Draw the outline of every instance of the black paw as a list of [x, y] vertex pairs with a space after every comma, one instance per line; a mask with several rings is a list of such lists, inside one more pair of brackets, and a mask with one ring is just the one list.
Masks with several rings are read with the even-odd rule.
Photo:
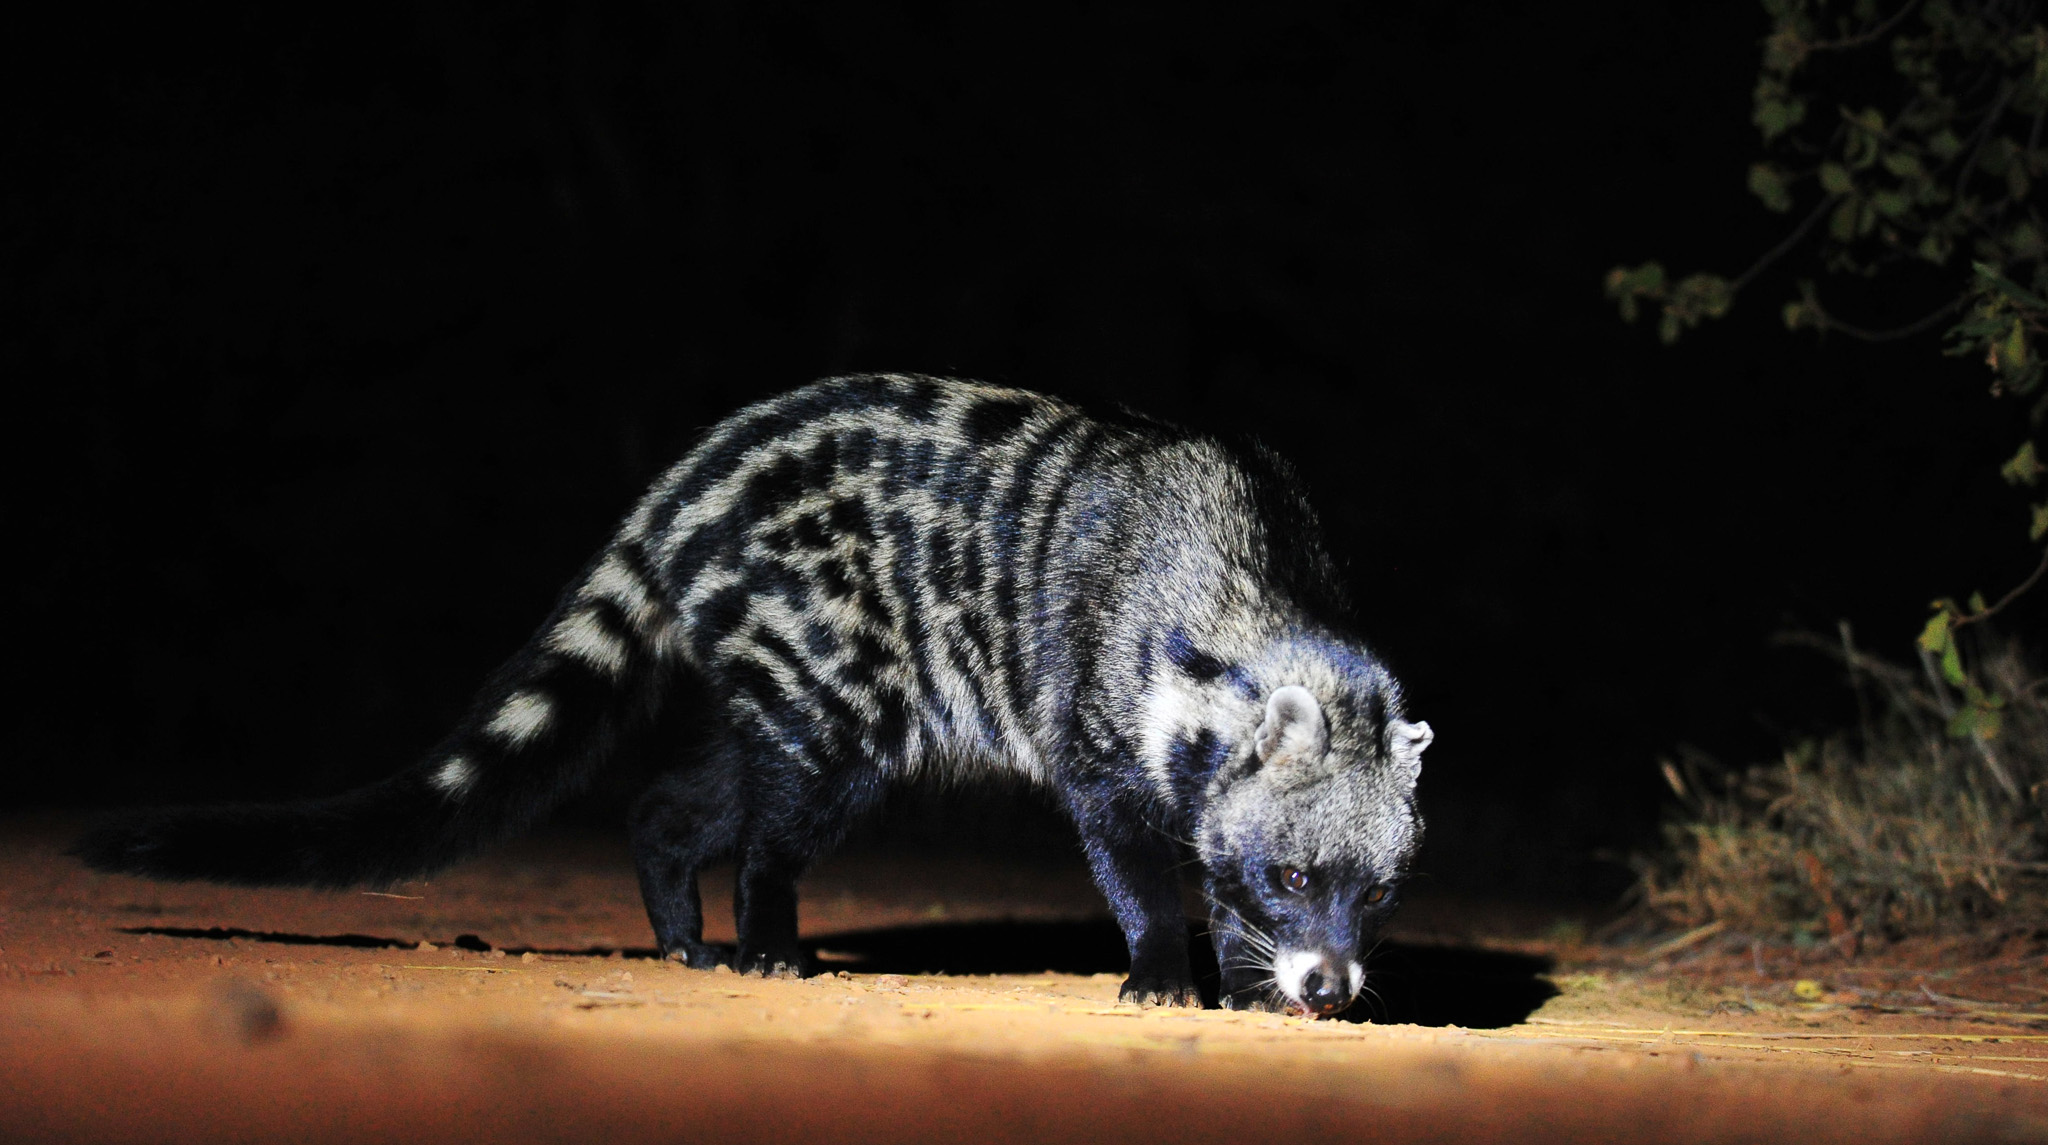
[[731, 949], [698, 942], [683, 942], [665, 949], [663, 955], [666, 960], [675, 962], [693, 969], [711, 970], [721, 965], [732, 966], [733, 956]]
[[756, 951], [742, 949], [734, 964], [734, 968], [742, 975], [758, 975], [765, 978], [806, 978], [808, 974], [801, 952], [794, 950], [779, 951], [765, 950]]
[[1199, 996], [1191, 978], [1168, 976], [1141, 976], [1134, 974], [1123, 983], [1118, 1001], [1144, 1006], [1200, 1006]]

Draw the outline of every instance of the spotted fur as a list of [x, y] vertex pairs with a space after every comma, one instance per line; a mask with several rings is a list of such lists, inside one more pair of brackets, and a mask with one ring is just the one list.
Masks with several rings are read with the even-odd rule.
[[[335, 885], [417, 876], [522, 828], [587, 780], [624, 733], [675, 695], [690, 696], [706, 730], [691, 757], [661, 777], [633, 811], [634, 849], [646, 903], [662, 950], [695, 966], [723, 957], [703, 942], [696, 872], [709, 861], [737, 858], [738, 966], [763, 973], [798, 969], [794, 879], [894, 782], [1010, 773], [1051, 788], [1067, 810], [1131, 948], [1127, 999], [1183, 1004], [1194, 1000], [1175, 868], [1190, 845], [1206, 870], [1226, 1003], [1328, 1010], [1360, 989], [1364, 949], [1420, 839], [1412, 792], [1428, 725], [1407, 723], [1397, 683], [1351, 634], [1346, 598], [1295, 480], [1276, 458], [1129, 414], [1095, 415], [1033, 393], [910, 375], [830, 379], [744, 409], [721, 423], [650, 488], [524, 649], [484, 686], [469, 717], [416, 767], [371, 787], [309, 804], [171, 810], [111, 824], [79, 847], [93, 866], [169, 878]], [[1275, 885], [1285, 871], [1303, 871], [1304, 888]]]

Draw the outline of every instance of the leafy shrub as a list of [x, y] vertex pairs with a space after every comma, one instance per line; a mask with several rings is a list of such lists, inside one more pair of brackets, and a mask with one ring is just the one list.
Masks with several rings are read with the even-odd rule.
[[1672, 853], [1661, 863], [1642, 865], [1640, 890], [1649, 909], [1668, 922], [1691, 927], [1719, 920], [1738, 930], [1775, 935], [1825, 934], [1839, 941], [1978, 928], [2048, 925], [2048, 679], [2028, 666], [2017, 643], [1994, 643], [1970, 665], [1970, 676], [2004, 699], [1997, 734], [1987, 737], [1958, 717], [1966, 701], [1926, 655], [1918, 671], [1867, 656], [1850, 644], [1845, 627], [1842, 645], [1804, 636], [1796, 641], [1827, 646], [1846, 662], [1866, 715], [1858, 729], [1794, 745], [1778, 763], [1729, 773], [1696, 754], [1664, 765], [1666, 778], [1687, 806], [1687, 814], [1666, 827]]
[[[1724, 314], [1768, 269], [1790, 263], [1834, 277], [1885, 281], [1899, 297], [1929, 295], [1930, 309], [1905, 324], [1874, 330], [1833, 311], [1813, 278], [1801, 277], [1782, 314], [1786, 327], [1877, 342], [1945, 331], [1946, 353], [1983, 361], [1992, 389], [2025, 417], [2003, 448], [2017, 447], [2000, 471], [2009, 484], [2039, 490], [2048, 474], [2035, 440], [2048, 416], [2048, 237], [2040, 192], [2048, 182], [2048, 26], [2039, 0], [1761, 0], [1771, 28], [1762, 44], [1751, 114], [1763, 147], [1746, 185], [1765, 210], [1788, 216], [1785, 237], [1737, 274], [1669, 275], [1659, 262], [1612, 268], [1605, 289], [1628, 322], [1654, 312], [1663, 342]], [[1996, 920], [2032, 926], [2048, 921], [2048, 827], [2042, 798], [2048, 779], [2048, 689], [2017, 647], [1983, 639], [1987, 621], [2048, 576], [2048, 545], [2033, 573], [1998, 601], [1938, 599], [1920, 635], [1914, 669], [1861, 655], [1849, 641], [1818, 641], [1844, 658], [1866, 714], [1858, 729], [1794, 746], [1780, 764], [1731, 774], [1698, 757], [1665, 768], [1688, 813], [1667, 828], [1674, 854], [1641, 870], [1646, 905], [1667, 920], [1698, 925], [1713, 919], [1756, 932], [1826, 930], [1835, 941], [1935, 931]], [[2029, 543], [2048, 541], [2048, 499], [2030, 505]]]

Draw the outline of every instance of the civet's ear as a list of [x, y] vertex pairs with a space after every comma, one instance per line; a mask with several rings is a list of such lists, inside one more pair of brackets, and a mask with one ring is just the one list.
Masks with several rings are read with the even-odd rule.
[[1427, 722], [1409, 722], [1397, 719], [1389, 722], [1387, 729], [1387, 751], [1396, 768], [1406, 773], [1407, 782], [1412, 785], [1419, 779], [1422, 752], [1433, 742], [1433, 731]]
[[1265, 717], [1255, 733], [1254, 742], [1258, 758], [1263, 765], [1282, 765], [1294, 762], [1310, 762], [1321, 759], [1328, 747], [1328, 728], [1321, 706], [1310, 692], [1300, 686], [1288, 685], [1275, 690], [1268, 700]]

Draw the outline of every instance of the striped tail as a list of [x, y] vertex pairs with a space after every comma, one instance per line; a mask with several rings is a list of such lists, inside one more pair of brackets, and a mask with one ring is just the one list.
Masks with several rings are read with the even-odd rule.
[[418, 878], [519, 832], [589, 783], [625, 731], [653, 715], [670, 674], [667, 636], [673, 617], [632, 541], [620, 541], [604, 549], [567, 593], [535, 637], [490, 678], [460, 726], [419, 764], [382, 782], [332, 797], [295, 803], [175, 808], [120, 817], [88, 833], [72, 850], [93, 868], [171, 880], [204, 880], [234, 884], [338, 887]]

